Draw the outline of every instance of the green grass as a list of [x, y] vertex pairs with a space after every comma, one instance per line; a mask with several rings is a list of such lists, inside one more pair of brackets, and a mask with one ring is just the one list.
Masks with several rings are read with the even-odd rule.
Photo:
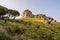
[[0, 40], [60, 40], [60, 23], [56, 22], [58, 23], [45, 24], [45, 21], [43, 20], [41, 21], [40, 19], [32, 18], [26, 18], [28, 19], [24, 19], [14, 20], [15, 21], [11, 20], [9, 22], [9, 20], [5, 23], [4, 24], [4, 20], [0, 20]]
[[36, 18], [22, 18], [19, 20], [23, 20], [33, 22], [39, 22], [42, 23], [40, 22], [45, 23], [45, 20], [43, 20]]

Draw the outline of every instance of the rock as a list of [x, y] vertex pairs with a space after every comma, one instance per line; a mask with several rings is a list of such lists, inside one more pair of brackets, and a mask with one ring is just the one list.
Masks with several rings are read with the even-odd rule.
[[49, 17], [44, 14], [38, 14], [36, 15], [32, 14], [32, 13], [29, 9], [25, 9], [27, 10], [24, 10], [22, 14], [22, 18], [37, 18], [43, 20], [45, 20], [47, 23], [47, 21], [56, 22], [56, 20], [55, 20], [51, 17]]
[[24, 10], [22, 14], [22, 18], [29, 18], [34, 17], [34, 16], [30, 10], [29, 9], [25, 9], [27, 10]]
[[38, 14], [34, 17], [44, 20], [46, 19], [46, 15], [42, 14]]

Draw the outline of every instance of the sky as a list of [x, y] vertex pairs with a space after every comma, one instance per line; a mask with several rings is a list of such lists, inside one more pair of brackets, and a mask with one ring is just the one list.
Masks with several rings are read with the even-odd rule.
[[0, 5], [1, 5], [10, 9], [18, 10], [22, 15], [22, 13], [25, 9], [29, 9], [32, 13], [36, 15], [37, 14], [44, 14], [48, 16], [53, 17], [55, 20], [60, 21], [60, 0], [0, 0]]

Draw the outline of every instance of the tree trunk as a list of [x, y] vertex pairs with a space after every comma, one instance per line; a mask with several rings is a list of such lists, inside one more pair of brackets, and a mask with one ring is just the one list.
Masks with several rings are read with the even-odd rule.
[[14, 15], [14, 20], [16, 18]]
[[1, 20], [1, 15], [0, 18]]

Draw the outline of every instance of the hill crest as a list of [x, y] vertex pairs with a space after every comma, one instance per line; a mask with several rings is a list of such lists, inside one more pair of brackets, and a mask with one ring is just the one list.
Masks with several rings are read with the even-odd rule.
[[54, 22], [56, 22], [56, 20], [54, 18], [46, 16], [45, 14], [38, 14], [36, 15], [32, 14], [32, 12], [28, 9], [27, 9], [23, 11], [21, 19], [22, 18], [36, 18], [42, 20]]

